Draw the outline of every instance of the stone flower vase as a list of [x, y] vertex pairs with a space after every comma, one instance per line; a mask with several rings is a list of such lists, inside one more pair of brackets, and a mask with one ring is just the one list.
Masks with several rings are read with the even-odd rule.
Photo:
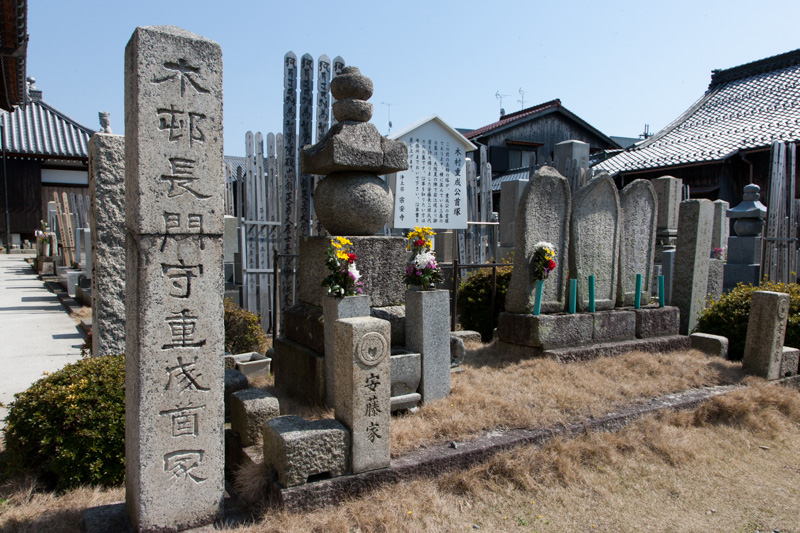
[[325, 398], [328, 406], [333, 408], [334, 380], [334, 349], [335, 345], [334, 328], [335, 321], [339, 319], [370, 316], [370, 302], [369, 295], [363, 295], [336, 297], [327, 295], [323, 297], [324, 343], [325, 355]]
[[406, 346], [409, 351], [421, 354], [421, 380], [419, 390], [424, 404], [448, 396], [450, 392], [450, 350], [449, 346], [450, 330], [450, 299], [448, 290], [421, 290], [422, 286], [415, 289], [411, 288], [406, 292]]

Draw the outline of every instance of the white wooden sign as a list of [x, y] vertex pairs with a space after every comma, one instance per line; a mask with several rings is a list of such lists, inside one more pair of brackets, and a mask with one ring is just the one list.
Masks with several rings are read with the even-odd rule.
[[467, 229], [466, 152], [475, 147], [456, 131], [435, 116], [434, 116], [392, 137], [403, 141], [408, 145], [409, 170], [398, 172], [394, 180], [395, 207], [394, 212], [394, 228], [412, 228], [416, 226], [425, 226], [437, 229]]

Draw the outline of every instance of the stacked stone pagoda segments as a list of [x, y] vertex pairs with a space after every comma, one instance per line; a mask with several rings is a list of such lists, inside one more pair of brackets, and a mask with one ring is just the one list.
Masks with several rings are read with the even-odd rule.
[[506, 310], [511, 313], [531, 314], [533, 310], [535, 298], [535, 280], [532, 276], [530, 266], [534, 256], [534, 246], [541, 241], [548, 242], [554, 245], [556, 267], [544, 282], [541, 311], [545, 313], [561, 312], [565, 309], [566, 301], [565, 297], [567, 274], [567, 261], [570, 242], [570, 217], [573, 209], [569, 181], [552, 167], [543, 167], [531, 175], [521, 197], [516, 217], [514, 267], [506, 299]]
[[656, 234], [656, 227], [658, 203], [654, 187], [649, 180], [638, 179], [627, 185], [620, 193], [621, 215], [620, 234], [619, 269], [617, 295], [617, 306], [632, 306], [635, 302], [635, 286], [636, 274], [641, 274], [642, 278], [641, 294], [649, 295], [651, 291]]
[[601, 174], [575, 193], [572, 205], [572, 219], [570, 231], [569, 277], [577, 279], [577, 309], [586, 312], [589, 308], [588, 276], [595, 275], [595, 300], [596, 310], [614, 309], [616, 300], [620, 237], [620, 201], [616, 186], [612, 178], [607, 174]]

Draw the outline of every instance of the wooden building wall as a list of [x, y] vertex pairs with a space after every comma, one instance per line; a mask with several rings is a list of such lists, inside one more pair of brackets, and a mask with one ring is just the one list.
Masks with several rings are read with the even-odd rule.
[[[42, 191], [41, 184], [41, 161], [7, 158], [6, 163], [7, 181], [11, 232], [23, 234], [23, 238], [31, 238], [34, 231], [40, 227]], [[5, 201], [3, 188], [0, 182], [0, 210], [4, 211]], [[0, 233], [5, 234], [5, 221], [3, 217], [3, 225], [0, 229]]]

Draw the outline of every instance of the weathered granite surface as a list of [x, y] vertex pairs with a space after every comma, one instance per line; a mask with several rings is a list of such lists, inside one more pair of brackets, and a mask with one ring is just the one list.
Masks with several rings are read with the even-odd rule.
[[335, 339], [335, 382], [334, 405], [335, 417], [351, 432], [351, 471], [356, 473], [388, 467], [390, 460], [391, 384], [389, 322], [371, 317], [339, 319], [334, 323]]
[[755, 291], [751, 297], [750, 312], [742, 366], [745, 372], [771, 380], [780, 378], [781, 364], [786, 327], [789, 311], [790, 299], [788, 294], [769, 291]]
[[305, 484], [309, 477], [322, 474], [328, 474], [332, 477], [341, 476], [348, 471], [350, 445], [350, 433], [341, 423], [331, 419], [308, 421], [296, 415], [271, 418], [263, 427], [263, 456], [265, 464], [276, 471], [280, 484], [286, 488]]
[[577, 279], [577, 310], [586, 311], [589, 307], [588, 279], [590, 275], [595, 275], [595, 300], [596, 310], [613, 309], [616, 303], [617, 279], [619, 272], [620, 220], [620, 201], [616, 186], [612, 178], [607, 174], [602, 174], [590, 181], [575, 193], [573, 200], [569, 242], [569, 251], [570, 277]]
[[655, 190], [650, 180], [638, 179], [625, 186], [620, 194], [621, 215], [619, 265], [617, 296], [617, 306], [633, 306], [635, 302], [636, 273], [642, 275], [641, 295], [645, 301], [651, 292], [652, 276], [649, 274], [653, 271], [656, 237], [656, 229], [658, 201]]
[[336, 298], [328, 295], [323, 298], [324, 330], [325, 384], [325, 394], [326, 404], [330, 407], [334, 407], [335, 377], [335, 342], [334, 325], [336, 321], [340, 319], [370, 316], [369, 298], [366, 294], [341, 298]]
[[700, 351], [710, 356], [720, 357], [724, 359], [727, 358], [729, 343], [727, 337], [703, 333], [692, 333], [690, 336], [691, 347]]
[[99, 356], [125, 353], [125, 190], [124, 177], [125, 146], [123, 136], [97, 133], [89, 140], [89, 170], [91, 174], [89, 189], [91, 201], [90, 218], [92, 246], [92, 355]]
[[572, 196], [568, 181], [553, 168], [544, 166], [532, 175], [522, 194], [515, 223], [515, 243], [514, 268], [506, 297], [506, 308], [509, 313], [532, 313], [535, 301], [535, 281], [531, 276], [530, 264], [533, 257], [534, 247], [540, 241], [548, 242], [554, 245], [556, 268], [544, 282], [541, 309], [543, 313], [559, 312], [565, 309], [565, 292], [567, 276], [567, 261], [570, 238], [570, 223]]
[[256, 444], [262, 439], [262, 429], [267, 420], [280, 416], [280, 408], [278, 398], [263, 389], [249, 388], [232, 393], [230, 401], [231, 421], [231, 427], [240, 437], [242, 443], [245, 447]]
[[705, 307], [711, 239], [711, 233], [713, 225], [713, 205], [709, 200], [701, 199], [685, 200], [680, 204], [679, 227], [676, 250], [674, 278], [672, 284], [672, 304], [680, 308], [680, 333], [686, 335], [695, 328], [700, 311]]
[[444, 290], [433, 290], [431, 291], [410, 291], [406, 293], [406, 346], [410, 351], [420, 353], [422, 358], [422, 374], [419, 392], [421, 393], [423, 402], [431, 402], [449, 395], [451, 386], [450, 377], [450, 345], [449, 341], [450, 323], [450, 315], [449, 292]]
[[588, 344], [592, 342], [594, 326], [594, 320], [591, 314], [557, 314], [536, 316], [529, 314], [501, 313], [498, 322], [497, 335], [500, 340], [507, 343], [547, 349], [565, 346], [578, 346]]
[[677, 335], [679, 330], [679, 311], [677, 307], [667, 306], [663, 307], [645, 307], [633, 310], [636, 317], [636, 338], [644, 338]]

